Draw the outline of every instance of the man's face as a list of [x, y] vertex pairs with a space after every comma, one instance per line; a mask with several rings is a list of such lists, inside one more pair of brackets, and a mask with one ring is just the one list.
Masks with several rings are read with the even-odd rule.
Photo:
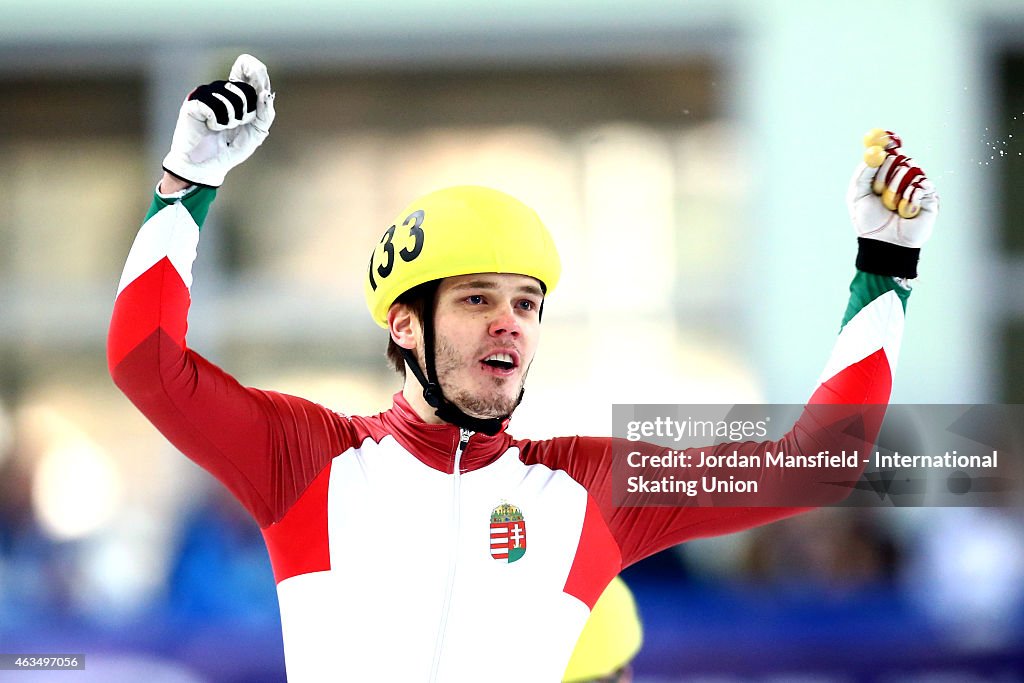
[[[536, 350], [539, 333], [539, 309], [544, 297], [537, 279], [522, 275], [486, 273], [445, 278], [438, 289], [435, 316], [435, 364], [438, 380], [446, 397], [466, 413], [475, 417], [487, 418], [509, 415], [515, 407]], [[423, 364], [422, 343], [417, 354]]]

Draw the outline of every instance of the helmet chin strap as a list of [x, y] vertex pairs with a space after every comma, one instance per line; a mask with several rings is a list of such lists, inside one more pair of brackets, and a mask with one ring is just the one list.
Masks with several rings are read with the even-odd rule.
[[[428, 405], [435, 409], [435, 415], [445, 421], [468, 430], [493, 436], [500, 431], [504, 422], [511, 416], [511, 412], [503, 416], [491, 418], [479, 418], [467, 414], [444, 396], [437, 377], [435, 363], [433, 309], [436, 287], [423, 313], [424, 351], [427, 372], [425, 376], [412, 350], [401, 348], [403, 358], [423, 388], [423, 396]], [[513, 410], [521, 403], [525, 389], [520, 392]]]

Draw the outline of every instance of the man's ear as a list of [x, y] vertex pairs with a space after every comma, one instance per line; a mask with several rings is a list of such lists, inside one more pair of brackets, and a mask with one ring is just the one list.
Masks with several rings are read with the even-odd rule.
[[410, 350], [416, 348], [419, 341], [420, 326], [417, 317], [408, 306], [396, 303], [390, 307], [387, 316], [388, 327], [392, 340], [400, 347]]

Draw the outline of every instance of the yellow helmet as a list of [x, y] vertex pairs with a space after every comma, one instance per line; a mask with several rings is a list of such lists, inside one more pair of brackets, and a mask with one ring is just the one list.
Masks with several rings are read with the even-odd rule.
[[549, 294], [555, 287], [560, 276], [560, 261], [553, 241], [546, 227], [535, 212], [517, 199], [497, 190], [476, 186], [458, 186], [433, 192], [414, 201], [401, 211], [375, 248], [370, 261], [364, 286], [366, 303], [375, 322], [386, 329], [388, 309], [400, 295], [418, 285], [434, 280], [453, 276], [488, 272], [521, 274], [537, 278]]
[[632, 593], [621, 578], [616, 576], [598, 599], [578, 640], [563, 677], [564, 682], [584, 681], [606, 677], [630, 663], [642, 646], [642, 627]]

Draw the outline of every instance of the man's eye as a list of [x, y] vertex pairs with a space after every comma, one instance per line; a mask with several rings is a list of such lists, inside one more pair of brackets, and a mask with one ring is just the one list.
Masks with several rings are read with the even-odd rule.
[[530, 311], [535, 310], [536, 307], [533, 301], [527, 300], [521, 300], [519, 306], [523, 310]]
[[484, 301], [483, 296], [479, 295], [471, 295], [466, 298], [467, 302], [475, 305], [478, 304], [482, 304]]

